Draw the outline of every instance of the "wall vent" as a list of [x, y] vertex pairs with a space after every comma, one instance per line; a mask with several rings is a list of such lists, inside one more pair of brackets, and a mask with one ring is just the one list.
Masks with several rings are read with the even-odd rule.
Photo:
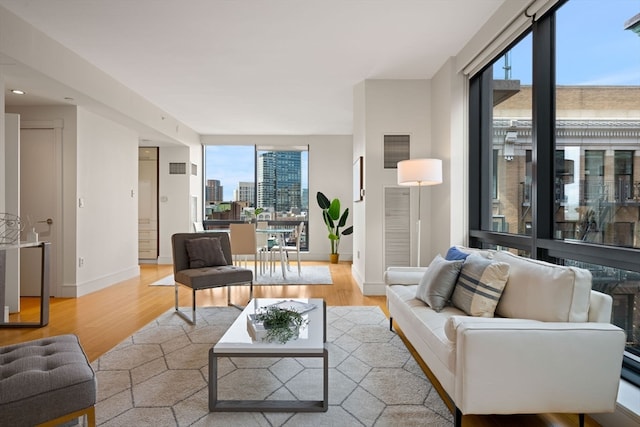
[[186, 163], [169, 163], [169, 173], [172, 174], [186, 174]]
[[384, 223], [384, 252], [385, 268], [392, 266], [410, 266], [411, 256], [411, 252], [410, 248], [411, 242], [410, 207], [410, 191], [408, 187], [385, 187], [384, 192], [384, 208], [385, 212]]
[[384, 135], [384, 169], [393, 169], [397, 168], [397, 163], [400, 161], [410, 159], [410, 135]]
[[191, 166], [191, 175], [196, 176], [197, 176], [198, 172], [198, 170], [197, 165], [192, 163]]

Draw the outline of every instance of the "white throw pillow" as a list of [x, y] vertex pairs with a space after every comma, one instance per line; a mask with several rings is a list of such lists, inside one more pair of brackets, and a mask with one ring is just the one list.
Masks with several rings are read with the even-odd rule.
[[435, 312], [440, 312], [449, 301], [464, 261], [462, 260], [456, 260], [448, 261], [441, 257], [441, 255], [437, 255], [431, 263], [424, 274], [418, 285], [416, 293], [416, 298], [428, 304]]

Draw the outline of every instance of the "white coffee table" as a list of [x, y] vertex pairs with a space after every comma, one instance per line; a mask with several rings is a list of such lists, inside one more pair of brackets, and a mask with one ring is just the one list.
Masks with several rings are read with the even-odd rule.
[[[253, 341], [247, 330], [247, 315], [255, 313], [256, 309], [287, 299], [256, 298], [251, 300], [247, 306], [222, 337], [209, 351], [209, 410], [213, 412], [218, 411], [241, 412], [247, 411], [268, 412], [324, 412], [328, 410], [328, 354], [326, 346], [326, 305], [323, 299], [295, 299], [293, 300], [316, 304], [316, 308], [304, 314], [309, 320], [308, 325], [300, 331], [299, 338], [286, 343]], [[323, 358], [323, 400], [218, 400], [217, 367], [219, 357], [290, 357], [295, 358], [314, 357]]]

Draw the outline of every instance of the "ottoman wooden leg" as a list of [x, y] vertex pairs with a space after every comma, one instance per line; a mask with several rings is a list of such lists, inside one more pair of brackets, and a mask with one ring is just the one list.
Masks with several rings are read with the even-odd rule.
[[52, 427], [57, 426], [61, 424], [78, 418], [86, 415], [87, 419], [87, 427], [96, 427], [95, 410], [95, 406], [91, 406], [91, 407], [68, 414], [46, 422], [37, 425], [37, 427]]

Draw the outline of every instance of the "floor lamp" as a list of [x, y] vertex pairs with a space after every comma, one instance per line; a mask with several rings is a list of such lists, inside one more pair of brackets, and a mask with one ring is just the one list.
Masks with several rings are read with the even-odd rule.
[[397, 166], [398, 172], [397, 179], [399, 185], [412, 186], [418, 186], [418, 208], [417, 231], [417, 266], [420, 267], [421, 221], [421, 186], [428, 186], [442, 183], [442, 161], [439, 159], [411, 159], [398, 162]]

